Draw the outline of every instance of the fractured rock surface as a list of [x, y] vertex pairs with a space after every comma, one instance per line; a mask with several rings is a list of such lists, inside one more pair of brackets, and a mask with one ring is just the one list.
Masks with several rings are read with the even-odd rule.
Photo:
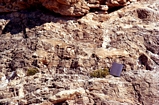
[[42, 6], [51, 11], [53, 11], [62, 15], [73, 16], [82, 16], [89, 12], [90, 8], [97, 8], [102, 10], [107, 11], [109, 7], [125, 6], [126, 5], [130, 3], [130, 0], [10, 0], [0, 0], [0, 12], [9, 12], [21, 10], [27, 9], [32, 7], [33, 8], [37, 8], [38, 6]]
[[[46, 11], [33, 9], [34, 10], [23, 10], [18, 12], [4, 13], [0, 15], [0, 104], [9, 104], [11, 105], [20, 104], [24, 105], [29, 104], [52, 105], [53, 104], [67, 104], [72, 105], [77, 104], [88, 105], [98, 104], [115, 105], [159, 105], [159, 69], [158, 71], [159, 63], [159, 3], [157, 1], [144, 0], [140, 0], [122, 8], [120, 10], [106, 14], [101, 13], [99, 9], [98, 13], [91, 12], [82, 17], [74, 18], [76, 17], [67, 17], [52, 15], [52, 13]], [[79, 5], [85, 5], [76, 0], [56, 0], [52, 1], [43, 0], [40, 2], [36, 0], [36, 5], [43, 5], [40, 3], [45, 1], [44, 5], [54, 9], [59, 13], [79, 15], [86, 12], [81, 12], [76, 13], [74, 9], [73, 12], [68, 12], [69, 7], [71, 8], [75, 8], [80, 12], [81, 10]], [[106, 68], [110, 68], [113, 62], [120, 63], [124, 65], [123, 71], [120, 78], [108, 75], [104, 78], [91, 78], [89, 73], [95, 70]], [[98, 4], [103, 5], [105, 2], [98, 0], [96, 4], [93, 0], [88, 0], [86, 4], [88, 3], [93, 5]], [[57, 2], [64, 5], [60, 8], [65, 8], [66, 11], [55, 9], [55, 8], [59, 8]], [[9, 5], [6, 1], [2, 1], [2, 7]], [[24, 5], [27, 6], [34, 5], [35, 1], [30, 1], [30, 5]], [[122, 0], [124, 3], [120, 2], [123, 7], [125, 2]], [[11, 5], [17, 5], [17, 1]], [[57, 5], [49, 5], [54, 2]], [[22, 6], [24, 1], [20, 1]], [[95, 8], [93, 7], [88, 7], [89, 8]]]

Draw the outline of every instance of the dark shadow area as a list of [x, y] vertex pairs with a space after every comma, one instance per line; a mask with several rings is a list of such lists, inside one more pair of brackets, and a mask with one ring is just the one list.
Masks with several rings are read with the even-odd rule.
[[[9, 102], [0, 102], [0, 105], [9, 105]], [[2, 99], [3, 99], [3, 98], [2, 97]]]
[[64, 101], [59, 103], [53, 104], [56, 105], [68, 105], [68, 103]]
[[117, 7], [113, 7], [108, 9], [108, 13], [111, 13], [120, 9], [124, 7], [125, 6], [121, 6]]
[[[106, 12], [109, 14], [118, 10], [122, 9], [124, 6], [120, 6], [116, 7], [109, 7], [108, 11]], [[91, 12], [96, 13], [94, 12], [100, 13], [104, 13], [105, 15], [106, 11], [104, 11], [99, 8], [90, 8], [89, 12]]]
[[[4, 13], [0, 13], [0, 19], [10, 20], [9, 21], [9, 22], [2, 31], [2, 34], [5, 34], [11, 32], [9, 33], [14, 34], [23, 33], [24, 37], [24, 38], [28, 38], [26, 32], [26, 28], [28, 28], [30, 29], [48, 22], [53, 22], [55, 23], [59, 21], [60, 20], [66, 20], [64, 21], [71, 20], [76, 20], [82, 17], [83, 16], [78, 17], [64, 16], [61, 15], [52, 11], [50, 11], [44, 7], [42, 6], [33, 6], [33, 7], [26, 10], [22, 10], [17, 12]], [[108, 11], [108, 13], [110, 13], [122, 8], [123, 7], [113, 7], [115, 8], [110, 8]], [[89, 10], [91, 11], [89, 12], [102, 11], [97, 8], [94, 8]]]
[[139, 59], [140, 63], [146, 67], [146, 70], [151, 70], [153, 69], [149, 66], [148, 61], [148, 57], [146, 55], [142, 54], [143, 55], [140, 55]]
[[99, 8], [90, 8], [89, 12], [92, 12], [101, 11]]
[[59, 14], [52, 11], [50, 11], [41, 6], [42, 7], [34, 8], [30, 8], [26, 10], [22, 10], [17, 12], [5, 13], [0, 13], [0, 19], [10, 20], [9, 22], [2, 31], [2, 35], [3, 34], [10, 32], [12, 34], [17, 34], [21, 32], [24, 34], [24, 38], [27, 38], [26, 32], [26, 28], [29, 28], [30, 29], [48, 22], [55, 22], [55, 23], [59, 21], [60, 20], [67, 20], [65, 21], [72, 19], [76, 20], [75, 19], [77, 18], [71, 17], [63, 16]]

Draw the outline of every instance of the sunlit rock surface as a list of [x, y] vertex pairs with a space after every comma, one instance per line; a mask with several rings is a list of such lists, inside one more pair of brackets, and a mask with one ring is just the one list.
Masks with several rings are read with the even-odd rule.
[[[121, 2], [111, 2], [111, 0], [89, 0], [85, 1], [69, 0], [55, 0], [49, 1], [45, 0], [37, 1], [12, 1], [7, 0], [5, 1], [1, 1], [1, 12], [10, 12], [8, 13], [0, 13], [0, 104], [4, 105], [8, 104], [13, 105], [19, 104], [24, 105], [29, 104], [50, 105], [54, 104], [85, 105], [95, 105], [93, 104], [105, 105], [159, 105], [159, 32], [159, 5], [158, 0], [143, 0], [137, 1], [133, 0], [129, 1], [117, 0]], [[123, 70], [120, 77], [116, 77], [108, 75], [104, 78], [91, 78], [89, 73], [93, 71], [106, 68], [110, 69], [113, 61], [124, 65]], [[19, 6], [19, 9], [9, 9], [9, 2], [13, 2], [11, 8], [15, 5]], [[106, 10], [101, 9], [100, 5], [107, 5]], [[35, 6], [39, 7], [40, 5], [44, 7], [40, 8], [42, 9], [31, 8]], [[52, 12], [53, 11], [68, 16], [62, 16]], [[121, 3], [124, 8], [118, 8]], [[117, 7], [112, 8], [113, 3]], [[82, 16], [80, 17], [69, 17], [72, 16]], [[98, 7], [94, 7], [96, 3]], [[72, 8], [71, 12], [68, 10]], [[60, 3], [61, 7], [58, 6]], [[126, 2], [131, 2], [127, 4]]]

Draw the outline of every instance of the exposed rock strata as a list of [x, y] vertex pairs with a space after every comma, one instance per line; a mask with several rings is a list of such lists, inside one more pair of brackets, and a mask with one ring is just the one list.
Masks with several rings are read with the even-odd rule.
[[136, 70], [134, 71], [130, 71], [122, 74], [123, 76], [119, 78], [108, 75], [106, 78], [100, 79], [94, 78], [90, 79], [85, 76], [73, 74], [68, 74], [62, 75], [57, 73], [55, 77], [52, 77], [52, 75], [47, 74], [42, 74], [40, 73], [30, 77], [24, 77], [20, 80], [15, 80], [11, 81], [8, 85], [8, 88], [4, 90], [6, 91], [1, 91], [0, 97], [1, 97], [0, 101], [2, 102], [0, 103], [18, 104], [16, 103], [25, 104], [30, 104], [41, 103], [42, 105], [45, 103], [60, 104], [58, 103], [77, 104], [126, 104], [130, 105], [137, 104], [145, 104], [147, 105], [152, 104], [156, 105], [159, 103], [158, 98], [159, 100], [158, 89], [159, 80], [158, 76], [159, 74], [157, 70], [152, 71], [142, 70]]
[[[37, 104], [44, 105], [61, 104], [63, 103], [71, 105], [76, 104], [80, 104], [84, 105], [87, 104], [94, 105], [92, 104], [120, 105], [124, 104], [129, 105], [159, 105], [159, 73], [158, 69], [159, 65], [159, 22], [158, 15], [159, 5], [157, 1], [144, 1], [133, 3], [119, 10], [109, 14], [93, 13], [88, 13], [84, 16], [80, 18], [60, 17], [53, 16], [52, 14], [39, 10], [14, 12], [0, 15], [0, 63], [0, 104], [9, 104], [13, 105], [18, 104]], [[109, 75], [104, 78], [90, 78], [89, 73], [94, 70], [105, 68], [110, 68], [113, 61], [123, 64], [124, 68], [120, 78]], [[27, 76], [27, 71], [35, 68], [39, 71], [34, 75]], [[59, 3], [70, 6], [61, 0]]]
[[5, 0], [1, 0], [0, 3], [1, 3], [0, 8], [0, 12], [10, 12], [15, 11], [22, 10], [30, 8], [35, 8], [40, 6], [44, 6], [47, 9], [54, 12], [59, 13], [62, 15], [73, 16], [82, 16], [89, 12], [90, 8], [98, 8], [104, 11], [107, 11], [109, 7], [125, 6], [131, 2], [128, 0], [105, 0], [107, 1], [101, 0], [68, 0], [15, 0], [9, 1]]

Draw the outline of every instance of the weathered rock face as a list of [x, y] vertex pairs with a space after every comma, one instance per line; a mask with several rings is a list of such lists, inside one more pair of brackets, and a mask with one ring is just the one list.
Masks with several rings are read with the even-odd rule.
[[[41, 10], [25, 10], [17, 12], [18, 11], [0, 15], [0, 104], [9, 104], [13, 105], [18, 104], [39, 104], [43, 105], [62, 104], [70, 104], [68, 105], [80, 104], [84, 105], [88, 104], [93, 105], [93, 104], [120, 105], [126, 104], [127, 105], [159, 105], [159, 69], [158, 71], [159, 63], [159, 3], [157, 1], [143, 0], [141, 1], [135, 2], [117, 11], [107, 14], [103, 14], [100, 10], [95, 13], [94, 12], [88, 13], [84, 16], [80, 18], [70, 17], [54, 16], [49, 12]], [[60, 0], [48, 1], [45, 0], [41, 1], [30, 1], [28, 7], [35, 4], [40, 5], [45, 2], [44, 6], [55, 9], [59, 7], [56, 5], [48, 5], [57, 2], [64, 6], [60, 8], [67, 8], [65, 12], [64, 9], [58, 10], [56, 12], [61, 13], [78, 15], [75, 11], [71, 12], [66, 11], [70, 5], [80, 11], [80, 5], [85, 5], [84, 0], [82, 4], [78, 1]], [[110, 68], [113, 62], [122, 63], [124, 67], [121, 77], [114, 77], [109, 75], [104, 78], [91, 78], [89, 73], [94, 70], [106, 68]], [[86, 2], [88, 3], [88, 8], [94, 8], [89, 6], [90, 5], [100, 4], [102, 5], [106, 3], [101, 0], [96, 3], [92, 0]], [[6, 4], [10, 1], [3, 1], [2, 6]], [[82, 16], [84, 12], [79, 12]], [[16, 2], [11, 5], [14, 5], [19, 2]], [[125, 4], [120, 2], [123, 6]]]
[[30, 8], [35, 8], [39, 7], [40, 8], [39, 6], [43, 6], [48, 9], [55, 12], [59, 13], [63, 15], [77, 16], [81, 16], [87, 13], [88, 13], [89, 9], [89, 8], [84, 0], [79, 0], [81, 1], [77, 0], [14, 0], [10, 1], [4, 0], [4, 1], [2, 0], [0, 1], [1, 5], [0, 12], [10, 12], [15, 11], [22, 10]]
[[134, 100], [138, 100], [138, 102], [143, 104], [146, 105], [152, 104], [157, 105], [159, 103], [158, 98], [159, 100], [159, 93], [158, 95], [159, 86], [157, 86], [159, 83], [159, 77], [157, 77], [158, 73], [159, 73], [157, 69], [157, 71], [152, 71], [151, 73], [148, 71], [144, 71], [140, 70], [138, 71], [134, 71], [125, 73], [123, 77], [127, 80], [125, 81], [127, 81], [131, 82], [134, 90], [136, 99]]
[[53, 11], [62, 15], [73, 16], [82, 16], [89, 12], [90, 8], [98, 8], [102, 10], [107, 11], [109, 6], [110, 7], [123, 6], [124, 6], [130, 3], [129, 0], [114, 0], [116, 1], [109, 0], [103, 1], [105, 0], [14, 0], [10, 1], [5, 0], [1, 0], [0, 2], [1, 4], [0, 8], [0, 12], [9, 12], [21, 10], [27, 9], [33, 7], [35, 8], [39, 6], [43, 6], [47, 9]]
[[72, 16], [82, 16], [89, 12], [89, 8], [86, 3], [85, 0], [40, 0], [40, 1], [44, 7], [46, 7], [48, 9], [61, 14], [63, 15]]

